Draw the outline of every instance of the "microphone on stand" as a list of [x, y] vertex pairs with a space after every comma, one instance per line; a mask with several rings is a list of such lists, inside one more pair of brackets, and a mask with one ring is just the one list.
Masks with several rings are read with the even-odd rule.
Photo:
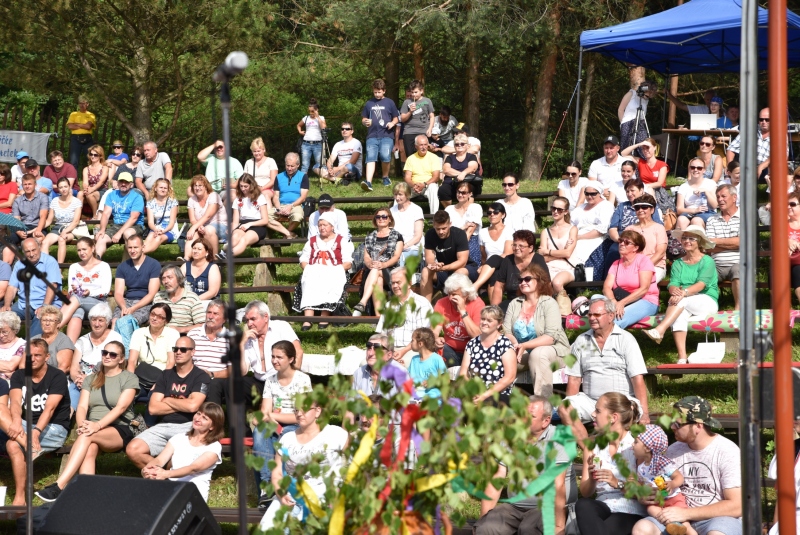
[[229, 54], [224, 61], [216, 70], [213, 75], [213, 81], [220, 83], [229, 81], [234, 77], [242, 73], [247, 67], [249, 63], [248, 57], [245, 52], [235, 51]]

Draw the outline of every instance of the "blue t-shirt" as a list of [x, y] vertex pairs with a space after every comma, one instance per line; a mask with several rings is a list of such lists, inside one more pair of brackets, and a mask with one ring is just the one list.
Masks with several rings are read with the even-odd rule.
[[281, 205], [285, 205], [290, 204], [299, 199], [302, 189], [309, 189], [309, 179], [307, 174], [298, 170], [290, 180], [285, 171], [277, 175], [273, 190], [280, 192], [279, 199]]
[[[41, 253], [39, 261], [34, 266], [45, 274], [48, 281], [52, 283], [61, 289], [63, 280], [61, 271], [56, 259], [45, 253]], [[43, 306], [47, 288], [44, 282], [34, 277], [31, 281], [30, 295], [32, 308], [36, 309]], [[9, 284], [13, 287], [17, 289], [18, 302], [20, 307], [24, 309], [26, 302], [22, 283], [18, 280], [17, 273], [25, 267], [21, 262], [16, 262], [11, 271], [11, 275], [9, 279]], [[52, 304], [60, 308], [61, 303], [57, 297], [55, 297]]]
[[107, 198], [105, 206], [111, 208], [112, 212], [112, 219], [114, 224], [121, 225], [127, 222], [133, 212], [138, 212], [139, 216], [135, 223], [140, 226], [144, 224], [144, 213], [145, 205], [143, 196], [130, 190], [124, 196], [120, 194], [119, 190], [113, 190]]
[[[146, 256], [138, 270], [133, 266], [133, 261], [129, 259], [119, 265], [116, 272], [116, 278], [123, 279], [125, 284], [125, 289], [124, 298], [130, 300], [138, 300], [144, 297], [148, 294], [149, 284], [152, 279], [156, 279], [160, 280], [161, 268], [160, 263], [151, 257]], [[136, 196], [141, 198], [140, 194]]]
[[399, 111], [394, 102], [388, 98], [377, 99], [373, 98], [366, 102], [362, 112], [361, 116], [372, 120], [371, 126], [368, 129], [367, 138], [394, 138], [394, 129], [387, 130], [386, 125], [394, 119], [399, 117]]
[[412, 356], [408, 369], [409, 374], [417, 386], [416, 391], [416, 397], [421, 398], [425, 396], [436, 398], [442, 397], [439, 388], [426, 388], [422, 386], [423, 382], [434, 376], [447, 373], [447, 368], [441, 356], [434, 352], [427, 360], [422, 361], [419, 354]]
[[124, 152], [117, 155], [113, 154], [108, 156], [106, 159], [109, 160], [120, 160], [124, 159], [128, 161], [129, 162], [131, 161], [130, 157], [125, 153]]
[[40, 177], [36, 182], [36, 187], [37, 191], [45, 187], [48, 191], [48, 195], [52, 195], [54, 192], [54, 188], [52, 180], [44, 177]]

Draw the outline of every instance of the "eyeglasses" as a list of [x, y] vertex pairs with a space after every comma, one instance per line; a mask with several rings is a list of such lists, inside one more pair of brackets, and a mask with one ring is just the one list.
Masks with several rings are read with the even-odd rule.
[[386, 350], [387, 348], [379, 343], [367, 342], [366, 347], [366, 349], [376, 349], [380, 348]]
[[163, 320], [166, 320], [166, 315], [156, 314], [158, 313], [152, 312], [148, 315], [152, 318], [155, 318]]
[[377, 219], [384, 220], [389, 219], [389, 215], [385, 214], [379, 214], [374, 217]]
[[694, 170], [703, 170], [706, 169], [702, 166], [689, 166], [689, 169]]
[[690, 425], [694, 422], [685, 422], [683, 423], [675, 421], [670, 424], [670, 428], [674, 430], [679, 429], [685, 426]]
[[599, 195], [599, 192], [592, 192], [594, 193], [585, 192], [585, 196], [588, 197], [593, 197]]
[[526, 244], [525, 244], [512, 244], [512, 249], [523, 249], [528, 248], [533, 246]]
[[457, 190], [457, 195], [469, 195], [470, 192], [468, 191], [463, 191], [459, 190], [458, 192]]
[[563, 173], [567, 176], [572, 177], [578, 176], [579, 173], [567, 172]]
[[632, 241], [627, 239], [623, 239], [619, 241], [619, 245], [622, 246], [622, 245], [629, 246], [634, 245], [636, 244]]
[[770, 118], [765, 118], [759, 117], [758, 120], [758, 122], [770, 122]]
[[798, 203], [796, 202], [789, 202], [788, 205], [789, 207], [794, 208], [798, 206]]
[[519, 282], [529, 284], [532, 282], [530, 281], [538, 280], [531, 276], [527, 276], [525, 277], [521, 277]]
[[92, 157], [99, 157], [99, 154], [97, 153], [90, 153], [89, 156]]
[[593, 318], [591, 317], [597, 318], [601, 317], [607, 314], [609, 314], [605, 312], [603, 313], [590, 313], [589, 312], [588, 317]]
[[119, 353], [105, 350], [101, 350], [101, 356], [110, 356], [113, 358], [117, 358], [119, 355]]
[[454, 143], [455, 148], [456, 147], [460, 147], [465, 146], [468, 144], [466, 143], [460, 142], [462, 143]]
[[714, 145], [713, 143], [709, 142], [704, 142], [700, 141], [699, 144], [701, 146], [705, 146], [710, 147]]
[[492, 210], [487, 210], [487, 216], [499, 215], [503, 212]]
[[502, 185], [504, 188], [509, 187], [509, 188], [514, 186], [517, 184], [515, 183], [505, 183], [506, 182], [502, 183]]
[[551, 212], [556, 213], [562, 213], [566, 211], [566, 208], [562, 208], [554, 206], [552, 207], [551, 208]]
[[172, 348], [174, 353], [184, 353], [193, 350], [193, 348], [185, 347], [175, 346]]
[[349, 127], [342, 127], [341, 130], [344, 131], [350, 131], [354, 129], [350, 127]]
[[696, 242], [699, 240], [695, 237], [691, 236], [681, 236], [680, 240], [683, 241], [687, 241]]
[[113, 145], [113, 148], [116, 149], [121, 149], [124, 147], [121, 145]]

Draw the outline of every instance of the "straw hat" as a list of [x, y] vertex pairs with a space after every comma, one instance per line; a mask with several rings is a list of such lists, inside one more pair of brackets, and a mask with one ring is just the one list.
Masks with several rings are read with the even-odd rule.
[[703, 250], [714, 249], [715, 243], [707, 239], [704, 228], [697, 225], [689, 225], [685, 230], [672, 230], [672, 237], [679, 240], [685, 233], [697, 238], [698, 244]]

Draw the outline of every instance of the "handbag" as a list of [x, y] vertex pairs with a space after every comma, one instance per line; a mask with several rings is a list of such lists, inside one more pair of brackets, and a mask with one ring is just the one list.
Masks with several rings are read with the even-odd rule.
[[674, 229], [677, 223], [677, 217], [676, 213], [672, 210], [667, 210], [663, 212], [663, 223], [666, 230], [669, 231]]
[[562, 289], [555, 297], [556, 302], [558, 305], [561, 316], [564, 317], [572, 314], [572, 304], [565, 290]]
[[[135, 438], [137, 436], [147, 429], [147, 425], [144, 420], [143, 416], [140, 414], [136, 414], [133, 419], [129, 420], [122, 415], [121, 420], [127, 424]], [[105, 389], [105, 383], [101, 388], [101, 394], [104, 403], [109, 410], [113, 410], [107, 399]]]
[[716, 364], [721, 362], [725, 355], [725, 343], [717, 341], [715, 333], [714, 336], [714, 342], [708, 342], [708, 333], [706, 333], [706, 342], [698, 343], [697, 351], [688, 356], [687, 361], [692, 364]]
[[[153, 361], [149, 363], [143, 361], [139, 362], [134, 372], [138, 378], [141, 392], [146, 392], [150, 391], [161, 376], [163, 372], [152, 364], [155, 360], [153, 355]], [[146, 342], [149, 354], [152, 356], [149, 341]]]
[[475, 185], [482, 184], [483, 180], [483, 177], [473, 173], [465, 175], [463, 182], [468, 183]]
[[[302, 152], [302, 146], [304, 141], [304, 137], [302, 134], [298, 139], [295, 146], [295, 152], [299, 154], [303, 153]], [[306, 119], [304, 122], [304, 128], [307, 128], [307, 117], [306, 115]]]
[[[583, 263], [577, 265], [573, 265], [568, 259], [564, 260], [573, 268], [574, 272], [574, 282], [586, 282], [586, 276], [585, 267]], [[546, 228], [550, 240], [556, 250], [560, 250], [553, 238], [549, 228]]]
[[[612, 292], [616, 301], [620, 301], [628, 297], [631, 293], [617, 285], [617, 278], [615, 274], [614, 288], [612, 288]], [[617, 276], [619, 269], [619, 264], [617, 264]]]

